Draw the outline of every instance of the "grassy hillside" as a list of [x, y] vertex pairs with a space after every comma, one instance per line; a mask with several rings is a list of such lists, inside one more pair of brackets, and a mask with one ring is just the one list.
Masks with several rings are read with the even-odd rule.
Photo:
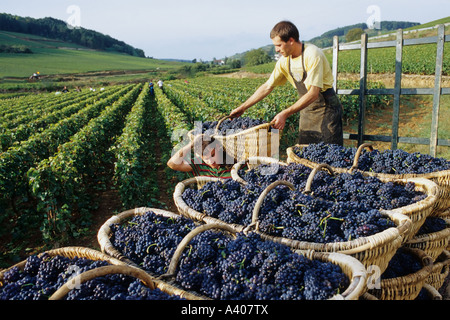
[[33, 53], [29, 54], [5, 53], [0, 53], [0, 78], [26, 78], [38, 70], [43, 76], [48, 75], [54, 75], [80, 73], [99, 71], [126, 70], [164, 70], [172, 70], [185, 64], [182, 63], [135, 57], [123, 54], [108, 52], [91, 50], [75, 44], [23, 34], [0, 31], [0, 44], [12, 46], [21, 46], [29, 48]]

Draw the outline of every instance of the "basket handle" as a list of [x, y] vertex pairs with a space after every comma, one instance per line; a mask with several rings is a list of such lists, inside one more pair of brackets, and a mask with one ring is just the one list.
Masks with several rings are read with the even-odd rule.
[[107, 266], [96, 268], [82, 273], [67, 282], [56, 291], [53, 294], [48, 300], [60, 300], [64, 298], [70, 291], [74, 289], [74, 283], [81, 284], [93, 279], [99, 277], [105, 276], [111, 274], [123, 274], [137, 278], [141, 280], [153, 291], [156, 287], [154, 279], [147, 273], [143, 270], [136, 267], [124, 265], [110, 265]]
[[220, 126], [223, 122], [224, 121], [228, 119], [231, 119], [231, 117], [232, 116], [228, 115], [224, 117], [219, 120], [215, 129], [215, 135], [217, 135]]
[[359, 158], [363, 150], [363, 149], [367, 147], [370, 151], [373, 151], [374, 149], [372, 144], [368, 143], [363, 143], [365, 144], [360, 145], [356, 152], [353, 163], [352, 167], [350, 168], [350, 172], [351, 172], [356, 169], [357, 169], [358, 165]]
[[288, 186], [291, 190], [295, 190], [295, 186], [291, 183], [287, 181], [282, 180], [278, 180], [269, 185], [261, 194], [255, 204], [252, 215], [252, 221], [244, 230], [244, 232], [248, 232], [251, 228], [255, 227], [255, 231], [259, 229], [258, 218], [259, 212], [263, 202], [268, 193], [276, 187], [282, 184]]
[[214, 229], [221, 229], [229, 232], [235, 235], [236, 231], [231, 226], [214, 223], [210, 223], [198, 227], [189, 232], [182, 240], [178, 245], [176, 250], [169, 265], [168, 269], [166, 273], [158, 277], [157, 280], [162, 280], [174, 277], [176, 272], [176, 269], [181, 258], [182, 253], [192, 239], [197, 235], [207, 230]]
[[312, 193], [311, 192], [311, 188], [313, 180], [316, 174], [319, 170], [326, 169], [333, 177], [334, 173], [334, 172], [331, 166], [327, 164], [323, 163], [318, 165], [313, 169], [308, 177], [304, 192], [306, 194]]

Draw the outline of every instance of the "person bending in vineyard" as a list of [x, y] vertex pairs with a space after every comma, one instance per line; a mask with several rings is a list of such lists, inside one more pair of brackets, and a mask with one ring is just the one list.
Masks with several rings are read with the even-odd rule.
[[193, 176], [202, 176], [229, 179], [231, 178], [231, 169], [236, 162], [234, 158], [227, 154], [220, 142], [206, 135], [198, 135], [195, 139], [174, 154], [168, 162], [168, 167], [174, 170], [188, 173]]
[[343, 145], [342, 110], [342, 105], [333, 88], [333, 79], [330, 65], [321, 49], [311, 44], [302, 43], [299, 39], [299, 32], [296, 26], [288, 21], [282, 21], [275, 25], [271, 32], [270, 36], [277, 52], [283, 55], [278, 61], [269, 79], [256, 90], [254, 94], [241, 105], [230, 113], [231, 118], [240, 117], [246, 110], [256, 104], [270, 94], [276, 86], [281, 86], [288, 81], [298, 91], [299, 100], [276, 115], [273, 120], [275, 129], [283, 130], [288, 117], [300, 112], [299, 137], [299, 144], [309, 144], [321, 142]]

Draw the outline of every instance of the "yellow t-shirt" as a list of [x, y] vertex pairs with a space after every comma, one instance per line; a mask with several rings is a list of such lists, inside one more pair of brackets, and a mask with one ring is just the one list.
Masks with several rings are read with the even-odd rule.
[[[308, 90], [313, 85], [321, 88], [322, 92], [332, 87], [333, 85], [333, 79], [331, 67], [325, 55], [321, 49], [312, 44], [305, 44], [304, 57], [304, 61], [307, 77], [305, 81], [305, 85]], [[290, 59], [286, 57], [281, 57], [278, 61], [268, 81], [271, 87], [279, 86], [284, 84], [288, 81], [296, 88], [294, 81], [289, 72], [289, 60], [291, 60], [291, 70], [292, 74], [299, 83], [303, 76], [302, 55], [296, 58]]]

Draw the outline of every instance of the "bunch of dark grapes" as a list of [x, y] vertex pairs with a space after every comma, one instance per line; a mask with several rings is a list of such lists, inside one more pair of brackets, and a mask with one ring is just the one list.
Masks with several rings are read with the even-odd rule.
[[[254, 119], [247, 117], [238, 117], [240, 118], [228, 119], [224, 120], [220, 125], [217, 134], [225, 136], [223, 135], [233, 134], [267, 123], [267, 122], [261, 119]], [[219, 121], [206, 121], [208, 122], [203, 122], [201, 128], [201, 132], [199, 132], [200, 127], [195, 129], [194, 134], [199, 134], [201, 133], [211, 135], [215, 134], [218, 122]]]
[[91, 269], [107, 265], [106, 261], [95, 261], [85, 258], [71, 258], [60, 256], [51, 256], [46, 253], [39, 255], [32, 255], [27, 258], [23, 271], [16, 267], [11, 268], [4, 273], [4, 282], [0, 289], [0, 300], [46, 300], [63, 285], [77, 272], [81, 273]]
[[[272, 236], [284, 237], [295, 240], [322, 243], [348, 241], [364, 236], [370, 236], [395, 226], [392, 220], [382, 215], [378, 209], [367, 206], [364, 202], [342, 201], [331, 201], [305, 194], [297, 189], [292, 191], [286, 185], [279, 185], [268, 193], [264, 199], [258, 213], [259, 230]], [[207, 183], [202, 189], [186, 189], [182, 196], [188, 205], [201, 212], [230, 224], [250, 225], [256, 202], [268, 183], [279, 178], [264, 176], [262, 180], [253, 180], [250, 184], [243, 185], [233, 180], [229, 180]], [[279, 167], [281, 172], [289, 172], [289, 167]], [[290, 176], [295, 178], [295, 173]]]
[[408, 250], [402, 247], [400, 247], [392, 258], [389, 262], [388, 266], [381, 276], [381, 279], [389, 279], [406, 276], [417, 272], [423, 268], [423, 265], [420, 259], [415, 254]]
[[[423, 174], [450, 169], [450, 162], [446, 159], [433, 157], [427, 154], [422, 154], [418, 152], [410, 153], [401, 149], [392, 150], [388, 149], [383, 151], [376, 150], [370, 151], [364, 149], [361, 154], [358, 160], [358, 169], [364, 171], [369, 171], [377, 173], [394, 174]], [[353, 147], [350, 148], [332, 144], [320, 143], [312, 144], [302, 147], [297, 146], [293, 148], [293, 152], [300, 157], [318, 163], [325, 163], [337, 168], [351, 168], [357, 149]]]
[[337, 168], [350, 168], [352, 167], [357, 148], [349, 148], [342, 146], [333, 144], [329, 144], [322, 142], [314, 144], [310, 144], [306, 146], [293, 146], [293, 152], [299, 157], [317, 163], [324, 163]]
[[415, 190], [415, 183], [409, 181], [405, 184], [390, 182], [384, 182], [375, 177], [368, 177], [359, 172], [339, 174], [332, 176], [325, 172], [321, 171], [317, 175], [313, 182], [312, 187], [313, 195], [327, 200], [339, 202], [350, 202], [363, 203], [372, 208], [389, 210], [410, 205], [425, 199], [428, 196], [423, 192]]
[[71, 290], [64, 299], [67, 300], [101, 300], [105, 301], [114, 300], [182, 300], [184, 299], [177, 295], [171, 295], [158, 289], [160, 288], [151, 289], [144, 284], [141, 280], [133, 277], [121, 274], [111, 274], [100, 277], [98, 277], [81, 284], [79, 288]]
[[111, 236], [110, 240], [112, 245], [127, 258], [139, 265], [145, 270], [156, 275], [160, 275], [166, 272], [177, 246], [181, 241], [195, 226], [194, 222], [181, 216], [177, 217], [165, 217], [149, 211], [144, 214], [134, 216], [127, 224], [113, 224], [111, 227]]
[[443, 219], [439, 217], [427, 217], [419, 230], [416, 234], [416, 236], [439, 232], [447, 228], [447, 222]]
[[286, 246], [269, 241], [264, 241], [255, 233], [244, 234], [238, 233], [235, 239], [210, 230], [202, 233], [194, 238], [186, 249], [181, 258], [176, 280], [185, 290], [193, 290], [213, 299], [230, 300], [317, 300], [328, 299], [348, 286], [348, 279], [337, 265], [316, 260], [310, 260], [292, 251]]

